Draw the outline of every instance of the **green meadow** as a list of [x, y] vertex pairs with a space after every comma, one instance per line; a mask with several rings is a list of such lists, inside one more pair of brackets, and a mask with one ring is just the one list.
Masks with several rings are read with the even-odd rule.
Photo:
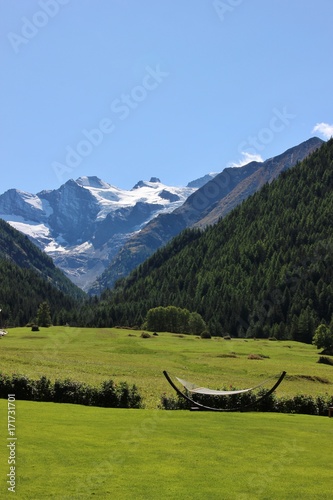
[[309, 395], [332, 394], [333, 382], [333, 367], [318, 363], [319, 353], [315, 346], [289, 341], [278, 341], [243, 339], [224, 340], [223, 338], [202, 339], [194, 336], [163, 333], [147, 338], [141, 338], [141, 331], [114, 329], [89, 329], [65, 327], [41, 328], [39, 332], [31, 332], [30, 328], [22, 328], [10, 329], [8, 335], [0, 340], [1, 371], [6, 374], [16, 373], [34, 378], [44, 375], [52, 380], [68, 378], [93, 385], [98, 385], [103, 381], [111, 378], [116, 382], [124, 381], [137, 386], [144, 399], [146, 409], [157, 408], [162, 394], [173, 395], [173, 391], [161, 372], [166, 369], [171, 374], [205, 386], [215, 388], [230, 387], [245, 388], [261, 382], [269, 377], [277, 375], [284, 369], [288, 375], [277, 390], [277, 396], [295, 395], [300, 393]]
[[[331, 499], [333, 488], [333, 457], [331, 447], [333, 436], [333, 419], [301, 415], [246, 413], [221, 413], [178, 411], [106, 409], [73, 405], [16, 401], [16, 483], [15, 496], [7, 490], [6, 480], [8, 451], [6, 447], [6, 437], [2, 434], [0, 453], [0, 498], [35, 499], [55, 498], [60, 500], [97, 498], [122, 500], [191, 499], [261, 500], [268, 499]], [[0, 412], [3, 429], [6, 422], [7, 402], [0, 399]]]
[[[1, 371], [6, 374], [18, 373], [35, 379], [45, 375], [52, 380], [68, 378], [94, 385], [111, 378], [116, 382], [124, 381], [136, 384], [144, 398], [145, 410], [108, 409], [75, 405], [21, 401], [15, 401], [16, 436], [15, 449], [15, 497], [19, 499], [84, 499], [88, 498], [115, 499], [224, 499], [228, 500], [287, 499], [331, 499], [333, 488], [333, 456], [331, 448], [333, 437], [333, 419], [318, 416], [259, 413], [222, 413], [158, 410], [161, 394], [174, 395], [161, 372], [165, 369], [172, 374], [211, 387], [246, 387], [286, 370], [288, 375], [278, 389], [277, 396], [304, 394], [332, 394], [333, 367], [317, 363], [319, 354], [314, 346], [288, 341], [250, 340], [213, 338], [204, 340], [193, 336], [163, 333], [147, 338], [141, 338], [141, 331], [114, 329], [91, 329], [52, 327], [34, 333], [28, 328], [13, 329], [0, 341]], [[9, 472], [8, 455], [7, 400], [1, 399], [0, 406], [1, 444], [0, 449], [0, 498], [12, 498], [14, 493], [8, 491], [7, 476]]]

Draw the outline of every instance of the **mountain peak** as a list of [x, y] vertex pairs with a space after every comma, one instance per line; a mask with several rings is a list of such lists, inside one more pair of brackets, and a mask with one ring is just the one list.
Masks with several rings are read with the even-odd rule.
[[107, 189], [111, 186], [96, 176], [80, 176], [76, 181], [76, 183], [83, 187], [87, 187], [103, 189]]
[[218, 175], [218, 173], [212, 172], [208, 174], [207, 174], [204, 176], [192, 181], [187, 184], [187, 187], [195, 188], [199, 188], [203, 186], [211, 180]]
[[154, 187], [149, 184], [154, 184], [161, 183], [160, 179], [156, 177], [151, 177], [149, 182], [147, 181], [139, 180], [132, 189], [133, 190], [143, 187]]

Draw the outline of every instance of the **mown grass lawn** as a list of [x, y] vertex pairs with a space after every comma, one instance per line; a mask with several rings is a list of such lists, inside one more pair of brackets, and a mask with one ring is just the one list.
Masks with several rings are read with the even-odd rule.
[[[217, 388], [232, 386], [242, 388], [259, 383], [267, 378], [278, 374], [283, 370], [287, 371], [287, 376], [277, 391], [278, 396], [302, 393], [314, 396], [321, 394], [332, 394], [333, 382], [333, 367], [317, 363], [319, 356], [315, 346], [289, 341], [247, 340], [237, 339], [227, 340], [216, 338], [203, 340], [194, 336], [165, 333], [146, 339], [140, 337], [141, 332], [116, 329], [88, 329], [64, 327], [41, 328], [39, 332], [31, 332], [30, 328], [22, 328], [10, 329], [8, 335], [0, 340], [1, 371], [7, 375], [14, 372], [36, 378], [45, 375], [52, 380], [69, 378], [92, 385], [99, 385], [102, 381], [112, 378], [115, 382], [124, 381], [137, 385], [147, 408], [157, 408], [162, 393], [174, 394], [161, 373], [166, 369], [172, 374], [206, 386]], [[251, 354], [260, 355], [262, 359], [248, 359]]]
[[[151, 410], [120, 410], [48, 403], [16, 401], [16, 416], [17, 456], [16, 469], [17, 477], [15, 499], [83, 499], [87, 498], [124, 499], [227, 499], [243, 500], [278, 499], [331, 499], [333, 488], [333, 456], [331, 446], [333, 439], [333, 419], [301, 415], [246, 413], [221, 414], [201, 412]], [[0, 400], [1, 441], [0, 454], [0, 498], [14, 498], [7, 490], [6, 480], [7, 468], [6, 428], [7, 400]]]

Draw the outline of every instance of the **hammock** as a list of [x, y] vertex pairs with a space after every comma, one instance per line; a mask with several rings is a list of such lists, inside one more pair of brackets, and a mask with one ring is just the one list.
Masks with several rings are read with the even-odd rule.
[[[196, 409], [216, 411], [232, 411], [239, 410], [241, 411], [256, 404], [263, 399], [267, 397], [274, 392], [275, 389], [279, 386], [286, 374], [285, 370], [282, 372], [277, 381], [270, 390], [265, 393], [264, 395], [257, 399], [255, 403], [251, 403], [238, 408], [226, 409], [210, 407], [197, 402], [187, 395], [180, 391], [176, 385], [175, 385], [166, 371], [162, 371], [167, 380], [177, 393], [177, 394], [195, 406], [190, 409]], [[219, 396], [227, 396], [249, 392], [254, 390], [264, 385], [269, 379], [266, 380], [257, 385], [247, 389], [226, 391], [227, 390], [215, 390], [198, 386], [194, 384], [177, 377], [176, 378], [184, 387], [189, 393]]]
[[252, 391], [264, 385], [270, 378], [257, 385], [253, 387], [247, 389], [237, 390], [215, 390], [203, 387], [200, 387], [195, 384], [186, 381], [177, 377], [175, 377], [185, 388], [188, 392], [208, 395], [225, 396], [244, 393]]

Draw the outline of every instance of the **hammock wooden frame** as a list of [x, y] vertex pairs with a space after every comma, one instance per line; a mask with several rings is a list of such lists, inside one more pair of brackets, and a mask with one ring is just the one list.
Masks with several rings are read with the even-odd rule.
[[[194, 400], [186, 394], [181, 391], [174, 383], [165, 369], [163, 373], [165, 377], [169, 383], [179, 396], [188, 401], [192, 405], [191, 410], [215, 411], [219, 412], [238, 411], [244, 411], [254, 406], [274, 392], [281, 383], [286, 375], [286, 371], [283, 371], [274, 385], [264, 395], [259, 398], [254, 402], [241, 406], [242, 407], [223, 409], [225, 408], [217, 408], [204, 405]], [[249, 392], [258, 387], [258, 386], [252, 388], [240, 391], [237, 392], [241, 393], [242, 392]], [[224, 391], [226, 396], [228, 392], [231, 394], [235, 394], [236, 391]]]

